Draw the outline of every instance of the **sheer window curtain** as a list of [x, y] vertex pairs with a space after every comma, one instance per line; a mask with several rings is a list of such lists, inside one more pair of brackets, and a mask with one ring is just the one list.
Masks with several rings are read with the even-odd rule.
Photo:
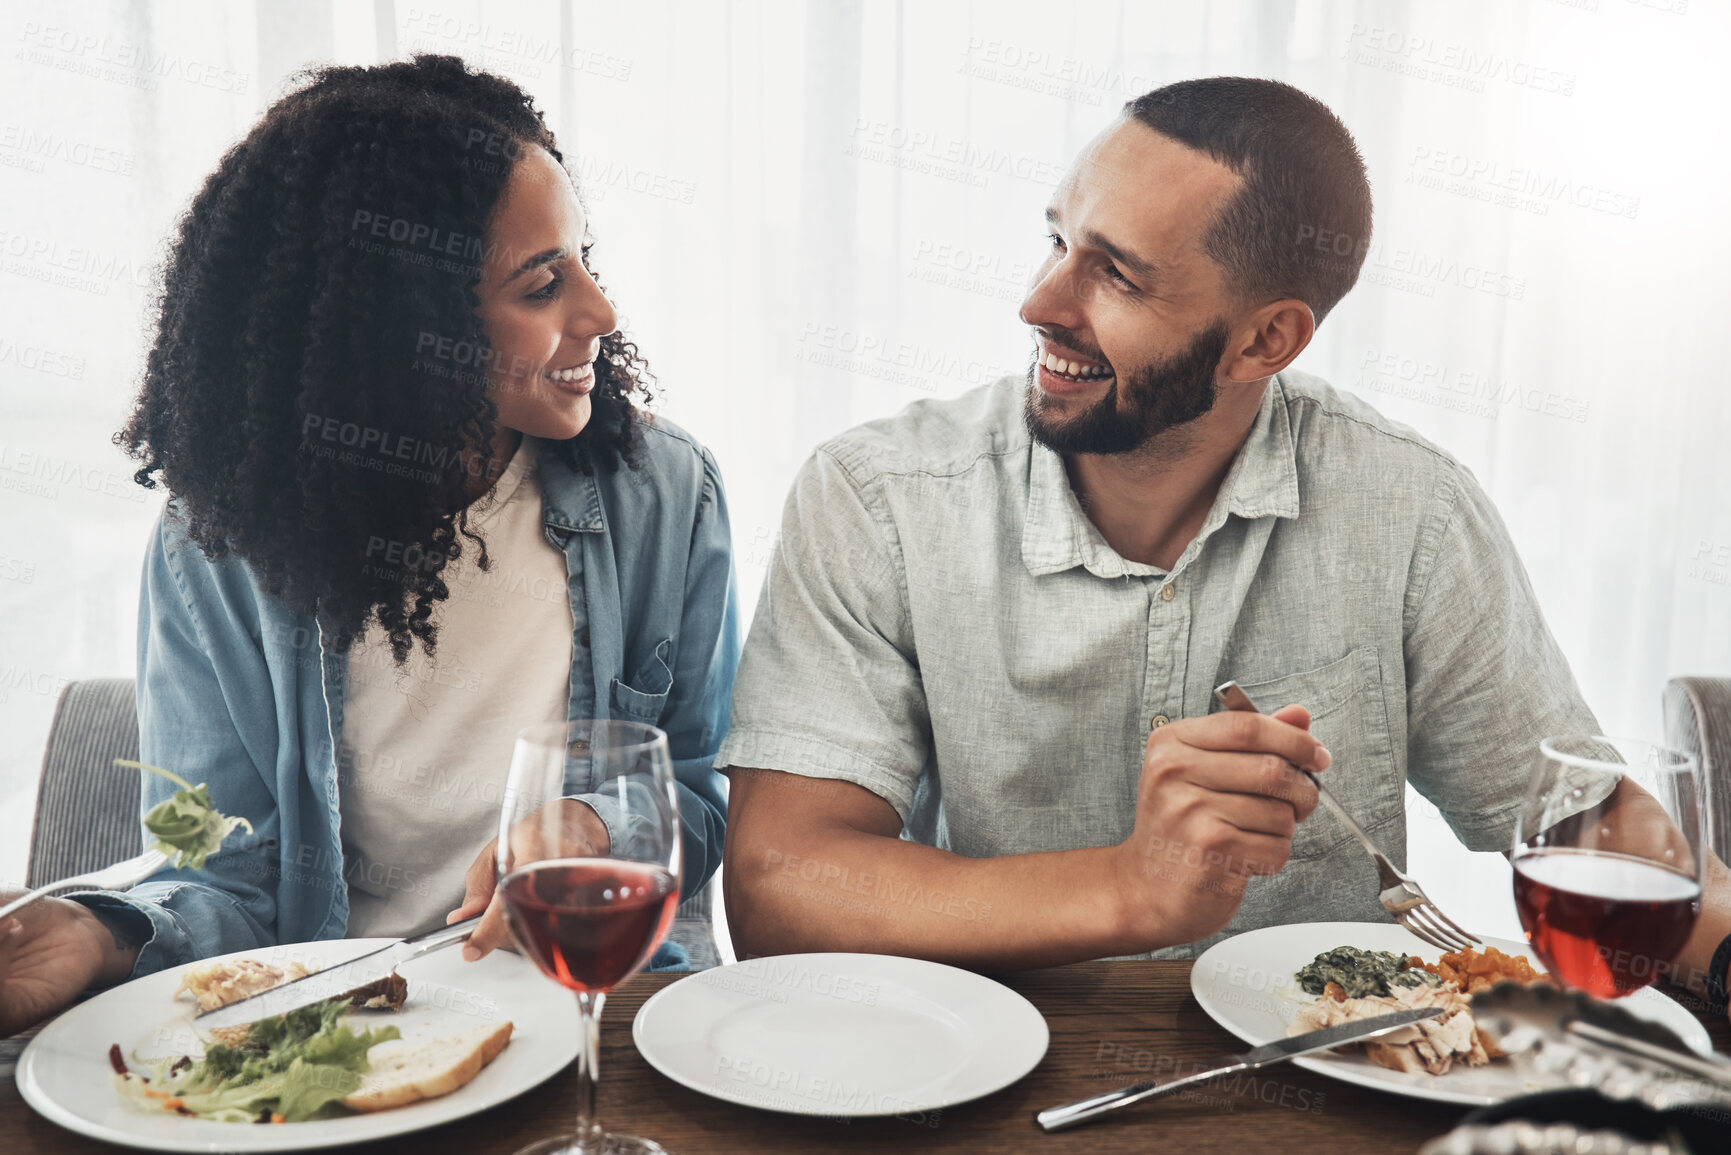
[[[67, 679], [132, 673], [139, 555], [161, 498], [136, 488], [109, 436], [123, 419], [142, 364], [150, 278], [180, 208], [297, 67], [325, 61], [368, 63], [422, 50], [454, 52], [518, 79], [542, 104], [580, 180], [600, 242], [593, 259], [662, 383], [660, 410], [714, 448], [729, 485], [744, 609], [753, 609], [789, 480], [815, 444], [850, 425], [1022, 370], [1030, 344], [1015, 310], [1044, 246], [1042, 208], [1072, 156], [1134, 94], [1184, 76], [1249, 73], [1291, 81], [1328, 103], [1355, 133], [1370, 169], [1378, 213], [1363, 277], [1298, 362], [1435, 440], [1472, 468], [1500, 507], [1585, 695], [1608, 730], [1657, 737], [1666, 676], [1731, 671], [1731, 420], [1716, 347], [1726, 311], [1731, 232], [1721, 208], [1731, 91], [1719, 62], [1731, 40], [1731, 15], [1684, 0], [1530, 0], [1514, 3], [1326, 3], [1321, 0], [1042, 4], [838, 0], [639, 3], [284, 0], [155, 4], [9, 4], [0, 21], [7, 62], [0, 74], [0, 415], [0, 877], [22, 877], [35, 777], [55, 693]], [[1505, 864], [1495, 855], [1466, 856], [1428, 806], [1414, 799], [1410, 860], [1438, 902], [1491, 932], [1515, 929]]]

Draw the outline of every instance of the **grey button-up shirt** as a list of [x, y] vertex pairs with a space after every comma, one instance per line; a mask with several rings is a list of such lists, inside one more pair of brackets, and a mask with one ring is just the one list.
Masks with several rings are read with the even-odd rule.
[[[1326, 779], [1344, 805], [1395, 860], [1405, 859], [1405, 782], [1435, 803], [1468, 848], [1509, 850], [1514, 818], [1542, 736], [1596, 730], [1496, 510], [1465, 467], [1409, 429], [1316, 378], [1289, 370], [1276, 376], [1201, 530], [1169, 572], [1122, 558], [1079, 507], [1060, 457], [1031, 439], [1020, 416], [1024, 381], [1013, 377], [949, 401], [924, 401], [821, 445], [796, 478], [736, 683], [732, 727], [716, 762], [851, 781], [883, 797], [905, 821], [904, 836], [975, 858], [1116, 844], [1131, 834], [1143, 750], [1150, 727], [1216, 710], [1211, 688], [1234, 678], [1263, 710], [1301, 703], [1334, 758]], [[1298, 828], [1290, 863], [1275, 877], [1254, 879], [1224, 935], [1157, 953], [1163, 958], [1193, 955], [1222, 936], [1267, 925], [1314, 920], [1384, 920], [1373, 866], [1336, 817], [1321, 808]]]

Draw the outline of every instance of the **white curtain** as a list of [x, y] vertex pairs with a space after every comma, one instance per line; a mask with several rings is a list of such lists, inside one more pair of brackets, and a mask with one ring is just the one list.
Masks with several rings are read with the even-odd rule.
[[[1658, 737], [1662, 682], [1677, 673], [1731, 674], [1731, 425], [1718, 347], [1730, 297], [1731, 228], [1722, 209], [1731, 90], [1721, 63], [1731, 42], [1728, 12], [1699, 0], [1481, 0], [1475, 3], [1292, 0], [1036, 3], [879, 0], [405, 2], [326, 0], [135, 2], [9, 4], [0, 16], [0, 257], [0, 802], [0, 878], [22, 875], [31, 800], [54, 695], [66, 679], [132, 673], [139, 553], [160, 499], [136, 489], [108, 437], [123, 419], [142, 363], [149, 278], [177, 214], [227, 146], [248, 129], [297, 67], [320, 62], [368, 63], [422, 50], [453, 52], [518, 79], [542, 104], [581, 180], [600, 242], [594, 258], [663, 387], [662, 411], [712, 446], [727, 477], [746, 609], [755, 602], [787, 483], [820, 439], [924, 397], [949, 397], [1024, 365], [1030, 341], [1015, 312], [1043, 243], [1042, 208], [1073, 154], [1138, 92], [1184, 77], [1241, 73], [1289, 80], [1331, 105], [1360, 141], [1376, 194], [1376, 230], [1363, 277], [1298, 362], [1413, 426], [1471, 466], [1501, 508], [1583, 690], [1608, 730]], [[1466, 857], [1427, 807], [1414, 805], [1412, 863], [1437, 900], [1488, 931], [1514, 929], [1505, 865], [1493, 856]]]

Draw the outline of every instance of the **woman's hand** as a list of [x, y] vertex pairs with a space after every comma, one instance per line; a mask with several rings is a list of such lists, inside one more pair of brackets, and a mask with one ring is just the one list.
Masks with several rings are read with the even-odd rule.
[[[0, 922], [0, 1036], [11, 1035], [35, 1024], [72, 1002], [85, 988], [122, 981], [129, 975], [137, 950], [118, 948], [109, 930], [82, 903], [51, 897], [39, 899]], [[0, 888], [0, 905], [27, 892], [14, 888]]]
[[[520, 820], [513, 827], [511, 840], [516, 859], [602, 857], [610, 852], [610, 838], [604, 823], [590, 806], [574, 799], [561, 799]], [[465, 896], [461, 905], [447, 916], [447, 925], [485, 911], [483, 918], [462, 948], [465, 961], [476, 961], [509, 940], [501, 898], [497, 895], [496, 837], [481, 851], [465, 875]], [[544, 840], [549, 829], [558, 830], [558, 847], [548, 847]], [[548, 811], [557, 808], [556, 823], [550, 821]]]

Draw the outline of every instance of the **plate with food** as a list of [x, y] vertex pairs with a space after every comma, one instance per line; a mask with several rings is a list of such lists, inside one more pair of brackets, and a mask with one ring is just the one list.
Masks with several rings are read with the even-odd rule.
[[168, 1151], [280, 1151], [359, 1143], [420, 1130], [488, 1109], [541, 1083], [575, 1059], [580, 1028], [574, 999], [545, 980], [530, 961], [505, 950], [468, 964], [454, 950], [423, 956], [398, 975], [256, 1024], [207, 1031], [194, 1020], [198, 1014], [389, 945], [388, 939], [351, 939], [263, 948], [165, 970], [113, 988], [65, 1012], [42, 1029], [19, 1059], [16, 1077], [22, 1095], [38, 1112], [61, 1126], [107, 1142]]
[[[1331, 922], [1268, 927], [1238, 935], [1215, 945], [1194, 961], [1191, 990], [1205, 1011], [1226, 1030], [1256, 1046], [1302, 1032], [1409, 1007], [1440, 1005], [1445, 1012], [1437, 1018], [1374, 1041], [1336, 1052], [1292, 1060], [1297, 1066], [1352, 1083], [1414, 1097], [1467, 1105], [1488, 1105], [1551, 1087], [1524, 1081], [1472, 1018], [1472, 995], [1502, 981], [1551, 981], [1527, 943], [1486, 937], [1482, 948], [1448, 955], [1394, 924]], [[1633, 1014], [1668, 1027], [1700, 1054], [1712, 1054], [1709, 1032], [1685, 1008], [1656, 990], [1644, 989], [1618, 1002]]]

